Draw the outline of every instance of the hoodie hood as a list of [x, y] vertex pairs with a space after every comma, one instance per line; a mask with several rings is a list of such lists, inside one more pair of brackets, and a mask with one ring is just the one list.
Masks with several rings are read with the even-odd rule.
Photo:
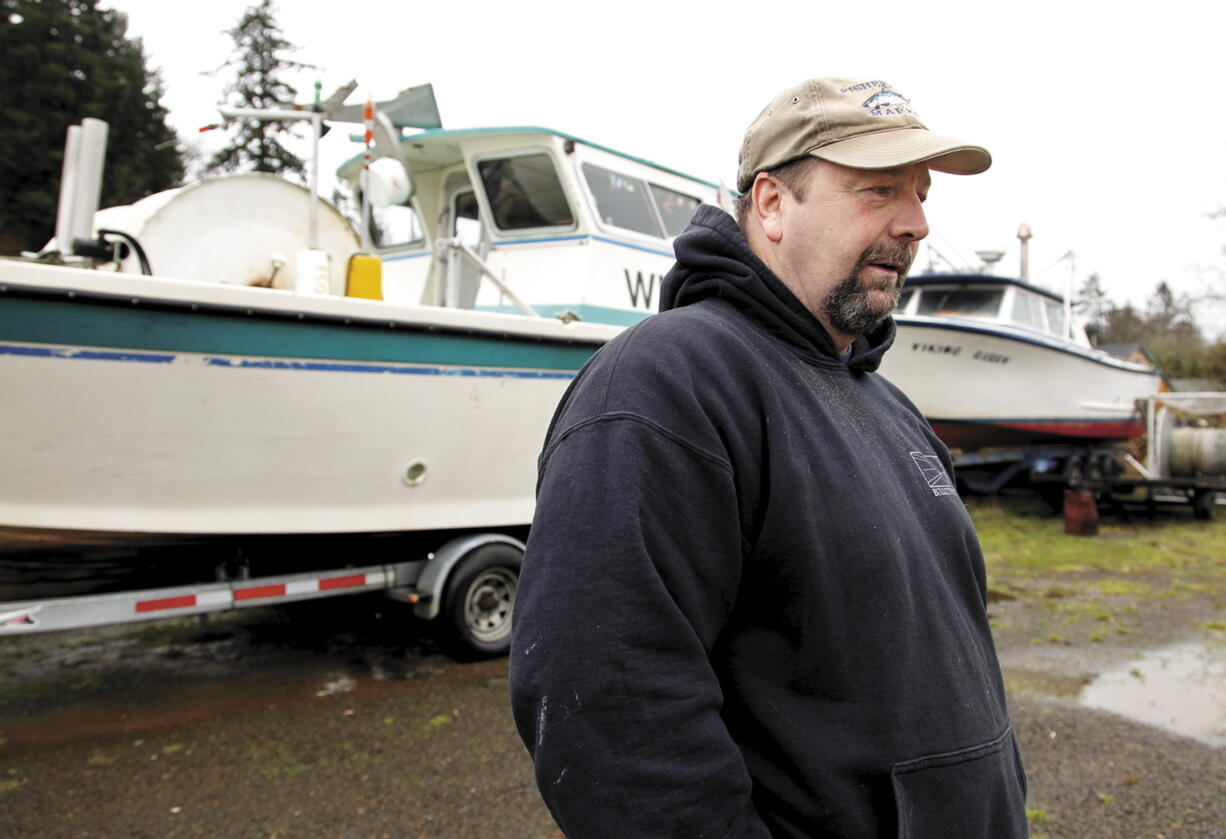
[[[837, 350], [823, 326], [753, 252], [733, 217], [717, 207], [702, 204], [687, 229], [674, 241], [677, 262], [664, 278], [660, 296], [660, 311], [678, 308], [712, 297], [727, 300], [770, 333], [790, 344], [805, 355], [838, 360]], [[891, 316], [873, 331], [855, 340], [847, 368], [857, 373], [875, 371], [894, 338], [896, 326]]]

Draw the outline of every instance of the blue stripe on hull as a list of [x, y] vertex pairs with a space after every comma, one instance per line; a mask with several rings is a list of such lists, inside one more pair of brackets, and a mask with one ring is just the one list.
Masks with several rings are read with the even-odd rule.
[[400, 375], [454, 376], [466, 377], [559, 380], [573, 379], [575, 374], [569, 372], [441, 367], [346, 364], [339, 363], [233, 359], [210, 357], [204, 361], [210, 366], [246, 369], [281, 370], [294, 370], [318, 372], [385, 373]]
[[138, 353], [123, 351], [102, 351], [60, 347], [5, 345], [0, 343], [0, 355], [11, 355], [79, 360], [95, 360], [152, 363], [170, 363], [175, 359], [175, 355]]
[[[371, 373], [380, 374], [552, 380], [571, 380], [575, 374], [570, 372], [531, 370], [512, 370], [492, 368], [474, 368], [337, 363], [306, 361], [260, 360], [205, 357], [207, 366], [238, 369], [285, 370], [318, 372]], [[7, 355], [81, 361], [105, 361], [167, 364], [179, 357], [174, 355], [92, 351], [69, 347], [21, 346], [0, 344], [0, 355]]]

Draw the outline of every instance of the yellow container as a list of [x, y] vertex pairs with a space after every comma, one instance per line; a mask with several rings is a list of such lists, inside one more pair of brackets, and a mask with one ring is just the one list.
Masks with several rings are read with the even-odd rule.
[[359, 253], [351, 255], [347, 268], [346, 296], [375, 300], [382, 300], [381, 275], [381, 261], [378, 257], [367, 254]]

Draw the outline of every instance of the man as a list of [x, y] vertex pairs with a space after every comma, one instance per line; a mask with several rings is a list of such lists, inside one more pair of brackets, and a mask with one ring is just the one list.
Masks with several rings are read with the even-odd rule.
[[749, 127], [740, 153], [740, 220], [703, 206], [675, 245], [678, 260], [662, 287], [661, 314], [625, 332], [597, 354], [572, 385], [558, 409], [541, 456], [538, 501], [516, 606], [510, 678], [516, 723], [534, 759], [541, 794], [568, 837], [930, 837], [1011, 839], [1025, 836], [1024, 781], [987, 620], [985, 572], [973, 526], [952, 487], [949, 454], [905, 395], [873, 372], [895, 336], [890, 312], [927, 226], [922, 206], [930, 185], [929, 170], [974, 175], [991, 165], [986, 150], [929, 133], [901, 94], [882, 82], [815, 78], [779, 95]]

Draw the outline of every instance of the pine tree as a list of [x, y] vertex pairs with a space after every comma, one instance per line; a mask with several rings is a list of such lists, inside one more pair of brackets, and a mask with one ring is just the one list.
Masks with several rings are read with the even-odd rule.
[[1106, 327], [1110, 303], [1101, 282], [1099, 275], [1095, 273], [1090, 275], [1083, 283], [1078, 291], [1074, 307], [1084, 322], [1087, 335], [1093, 344], [1097, 345]]
[[1121, 306], [1109, 305], [1101, 335], [1101, 343], [1141, 343], [1158, 362], [1165, 372], [1173, 378], [1192, 378], [1201, 376], [1206, 343], [1197, 323], [1187, 295], [1176, 294], [1166, 281], [1157, 282], [1142, 314], [1131, 303]]
[[163, 88], [158, 72], [148, 70], [141, 40], [127, 37], [127, 16], [115, 10], [97, 8], [97, 0], [0, 0], [0, 173], [0, 254], [39, 249], [53, 234], [67, 128], [87, 116], [105, 120], [110, 126], [102, 188], [101, 206], [129, 203], [143, 196], [178, 184], [184, 174], [175, 132], [166, 125], [167, 112], [160, 104]]
[[[283, 78], [284, 72], [309, 66], [283, 58], [283, 53], [297, 48], [285, 39], [275, 19], [275, 8], [271, 0], [262, 0], [258, 5], [247, 8], [234, 28], [228, 31], [235, 44], [234, 55], [218, 70], [231, 69], [235, 79], [225, 89], [229, 104], [234, 107], [262, 109], [283, 106], [291, 101], [298, 91]], [[231, 142], [212, 156], [207, 165], [207, 172], [255, 171], [304, 177], [305, 168], [302, 159], [290, 152], [277, 138], [290, 131], [294, 124], [285, 122], [268, 122], [245, 119], [236, 122]]]
[[1226, 342], [1221, 341], [1208, 348], [1205, 353], [1203, 365], [1203, 375], [1217, 383], [1219, 387], [1226, 389]]

